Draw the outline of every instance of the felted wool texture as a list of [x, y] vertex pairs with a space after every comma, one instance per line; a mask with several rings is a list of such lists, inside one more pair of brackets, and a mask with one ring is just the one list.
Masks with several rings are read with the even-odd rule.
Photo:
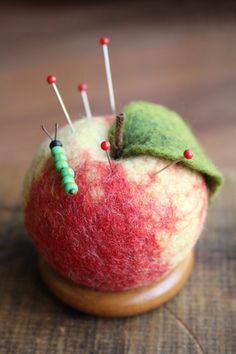
[[[201, 172], [205, 177], [209, 191], [209, 198], [211, 203], [213, 198], [219, 191], [223, 183], [223, 178], [220, 172], [206, 156], [193, 135], [190, 128], [178, 114], [161, 105], [154, 104], [140, 101], [141, 102], [133, 102], [127, 105], [124, 110], [126, 114], [124, 133], [124, 147], [122, 157], [125, 158], [142, 154], [165, 158], [173, 161], [182, 158], [184, 149], [189, 149], [193, 150], [194, 158], [190, 160], [184, 159], [181, 163], [192, 169]], [[115, 127], [114, 124], [109, 135], [112, 142]]]
[[50, 152], [48, 138], [40, 147], [27, 173], [24, 188], [24, 206], [25, 224], [32, 241], [44, 259], [58, 272], [76, 283], [100, 290], [111, 291], [123, 290], [142, 286], [158, 279], [170, 271], [185, 258], [195, 244], [201, 232], [208, 207], [208, 191], [203, 175], [180, 164], [172, 167], [158, 175], [154, 174], [170, 161], [164, 159], [143, 155], [112, 161], [113, 170], [112, 174], [105, 153], [100, 147], [101, 141], [107, 140], [108, 132], [114, 121], [113, 117], [99, 117], [90, 119], [82, 119], [73, 123], [75, 130], [74, 135], [68, 126], [59, 130], [58, 137], [62, 142], [67, 155], [69, 164], [75, 170], [75, 180], [80, 190], [74, 197], [65, 194], [60, 173], [56, 171]]

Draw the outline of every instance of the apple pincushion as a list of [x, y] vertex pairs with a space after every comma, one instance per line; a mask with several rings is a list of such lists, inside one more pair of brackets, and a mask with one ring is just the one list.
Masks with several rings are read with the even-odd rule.
[[[62, 187], [60, 176], [56, 170], [51, 158], [47, 140], [40, 147], [27, 174], [24, 187], [24, 203], [25, 225], [34, 244], [41, 255], [52, 268], [75, 283], [95, 289], [109, 291], [117, 291], [141, 287], [161, 278], [179, 264], [190, 252], [200, 235], [208, 208], [208, 201], [218, 190], [222, 182], [222, 176], [210, 161], [206, 158], [190, 130], [178, 115], [161, 106], [140, 102], [129, 104], [125, 109], [126, 116], [124, 132], [124, 149], [120, 158], [112, 161], [111, 172], [105, 153], [99, 146], [103, 140], [113, 139], [115, 117], [95, 117], [91, 119], [85, 118], [74, 122], [75, 133], [71, 133], [69, 125], [60, 129], [58, 135], [64, 146], [69, 163], [75, 173], [75, 179], [79, 192], [73, 196], [66, 195]], [[187, 147], [194, 151], [194, 158], [175, 165], [159, 174], [155, 174], [170, 161], [180, 158]]]

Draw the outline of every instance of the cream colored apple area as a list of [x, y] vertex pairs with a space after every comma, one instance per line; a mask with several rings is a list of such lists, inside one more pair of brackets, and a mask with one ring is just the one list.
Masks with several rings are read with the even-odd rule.
[[[201, 232], [207, 211], [208, 205], [208, 190], [203, 177], [201, 174], [184, 166], [179, 164], [168, 169], [157, 175], [155, 173], [167, 164], [168, 160], [142, 155], [116, 160], [112, 160], [112, 164], [121, 164], [125, 173], [128, 182], [137, 184], [142, 192], [147, 201], [151, 201], [154, 205], [158, 205], [158, 209], [161, 213], [152, 213], [153, 222], [147, 223], [143, 225], [146, 230], [155, 234], [156, 240], [161, 250], [158, 262], [160, 264], [169, 264], [170, 268], [174, 267], [190, 252], [197, 240]], [[100, 147], [101, 142], [107, 139], [109, 129], [114, 121], [114, 117], [93, 117], [92, 119], [84, 118], [73, 123], [75, 133], [71, 132], [70, 126], [66, 126], [58, 130], [58, 139], [62, 141], [70, 166], [74, 169], [85, 163], [87, 158], [95, 162], [100, 162], [105, 165], [108, 164], [107, 158], [105, 153]], [[25, 180], [24, 193], [24, 205], [27, 206], [32, 181], [36, 181], [41, 175], [45, 167], [46, 162], [50, 159], [49, 139], [46, 139], [40, 147], [34, 158]], [[86, 171], [86, 180], [94, 205], [102, 200], [104, 194], [103, 187], [90, 182], [94, 181], [99, 173], [94, 166]], [[165, 222], [162, 210], [166, 213], [170, 204], [172, 207], [169, 211], [169, 222], [174, 225], [162, 225], [161, 230], [150, 230], [154, 224], [159, 225]], [[114, 192], [111, 188], [110, 193], [115, 198]], [[112, 178], [112, 174], [108, 169], [109, 178]], [[77, 181], [79, 189], [80, 194], [79, 180]], [[131, 202], [127, 199], [127, 203]]]

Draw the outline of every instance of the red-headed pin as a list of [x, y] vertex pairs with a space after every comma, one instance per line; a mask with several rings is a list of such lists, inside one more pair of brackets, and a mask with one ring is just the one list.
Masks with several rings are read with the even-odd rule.
[[87, 93], [88, 87], [88, 85], [84, 83], [80, 83], [78, 87], [78, 90], [81, 94], [81, 96], [83, 103], [86, 116], [86, 117], [91, 119], [92, 117], [91, 108], [90, 110], [90, 105]]
[[112, 166], [111, 160], [109, 154], [108, 155], [108, 151], [110, 148], [110, 143], [107, 141], [103, 141], [100, 146], [101, 146], [101, 149], [106, 152], [107, 158], [110, 166], [111, 172], [113, 171]]
[[71, 128], [71, 129], [73, 132], [75, 131], [71, 120], [66, 108], [59, 92], [56, 85], [56, 77], [52, 75], [49, 75], [47, 78], [48, 85], [49, 83], [53, 88], [56, 96], [62, 109], [66, 119]]
[[192, 150], [188, 149], [184, 151], [183, 155], [185, 159], [192, 159], [193, 158], [193, 154]]
[[175, 161], [173, 161], [168, 164], [160, 170], [157, 173], [156, 171], [156, 175], [162, 172], [166, 169], [178, 163], [183, 161], [185, 159], [191, 159], [193, 158], [193, 154], [192, 150], [188, 149], [183, 152], [183, 157]]
[[113, 86], [111, 71], [111, 69], [109, 57], [108, 45], [110, 40], [106, 37], [102, 37], [101, 39], [100, 37], [100, 43], [102, 47], [103, 51], [105, 67], [106, 74], [107, 80], [108, 89], [110, 105], [112, 113], [115, 114], [116, 110], [114, 93]]

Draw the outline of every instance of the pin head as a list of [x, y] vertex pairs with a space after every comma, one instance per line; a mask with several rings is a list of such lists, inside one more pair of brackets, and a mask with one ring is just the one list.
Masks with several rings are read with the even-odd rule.
[[82, 83], [78, 85], [78, 89], [80, 92], [85, 91], [89, 90], [88, 89], [88, 85], [86, 83]]
[[100, 40], [100, 44], [103, 45], [108, 45], [110, 41], [108, 37], [101, 37]]
[[78, 188], [73, 188], [69, 190], [68, 194], [73, 195], [77, 194], [78, 190]]
[[184, 158], [188, 159], [192, 159], [193, 158], [193, 154], [192, 150], [188, 149], [186, 150], [185, 150], [183, 154]]
[[101, 149], [105, 151], [108, 151], [110, 149], [110, 145], [109, 141], [103, 141], [100, 146], [101, 146]]
[[48, 84], [52, 84], [56, 82], [56, 77], [53, 75], [49, 75], [47, 78], [47, 80]]
[[49, 146], [52, 151], [52, 149], [53, 147], [60, 146], [62, 147], [63, 146], [61, 141], [59, 140], [55, 140], [51, 141], [51, 142]]

